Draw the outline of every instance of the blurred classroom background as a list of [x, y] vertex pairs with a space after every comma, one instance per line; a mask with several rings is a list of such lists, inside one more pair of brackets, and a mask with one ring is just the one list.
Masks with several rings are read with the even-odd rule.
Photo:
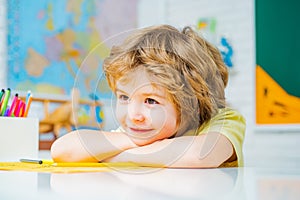
[[[31, 106], [29, 117], [36, 117], [47, 122], [46, 116], [57, 116], [70, 108], [76, 108], [76, 119], [71, 117], [66, 120], [80, 120], [81, 126], [110, 130], [118, 127], [113, 112], [113, 99], [101, 70], [101, 63], [112, 45], [120, 41], [132, 30], [150, 25], [169, 24], [181, 29], [187, 25], [192, 26], [218, 47], [230, 72], [229, 83], [226, 92], [228, 104], [242, 113], [248, 121], [245, 142], [245, 165], [252, 166], [257, 164], [272, 165], [264, 160], [270, 158], [279, 165], [285, 162], [292, 166], [300, 166], [300, 149], [298, 145], [300, 133], [300, 74], [299, 60], [295, 55], [299, 54], [299, 20], [296, 16], [299, 4], [296, 0], [286, 2], [266, 0], [132, 0], [86, 0], [44, 1], [0, 0], [0, 88], [10, 88], [24, 95], [30, 89], [37, 100]], [[58, 135], [70, 127], [61, 124]]]

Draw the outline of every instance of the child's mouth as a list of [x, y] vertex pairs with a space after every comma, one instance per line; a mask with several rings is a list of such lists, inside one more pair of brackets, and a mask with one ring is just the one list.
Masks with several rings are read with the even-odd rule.
[[152, 131], [153, 131], [153, 129], [147, 128], [129, 128], [131, 132], [143, 134], [141, 133], [148, 133]]

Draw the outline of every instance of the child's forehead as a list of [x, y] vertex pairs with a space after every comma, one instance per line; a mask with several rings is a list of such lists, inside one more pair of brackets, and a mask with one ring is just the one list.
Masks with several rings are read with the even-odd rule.
[[148, 94], [155, 94], [161, 96], [165, 96], [166, 94], [166, 90], [163, 86], [156, 82], [153, 82], [148, 76], [144, 76], [144, 74], [137, 74], [134, 76], [126, 77], [126, 78], [118, 80], [116, 86], [116, 91], [120, 91], [125, 92], [129, 94], [137, 93]]
[[124, 85], [130, 85], [130, 87], [138, 87], [144, 85], [152, 84], [153, 82], [152, 78], [151, 77], [147, 71], [142, 67], [138, 67], [133, 70], [126, 73], [116, 81], [118, 87], [119, 84], [120, 85], [126, 86]]
[[173, 101], [173, 96], [167, 88], [167, 86], [163, 84], [163, 81], [160, 81], [159, 78], [150, 73], [148, 73], [144, 67], [139, 67], [134, 70], [133, 71], [128, 73], [117, 80], [116, 79], [116, 83], [115, 92], [125, 92], [126, 94], [131, 96], [135, 94], [148, 95], [153, 95], [167, 99], [169, 101]]

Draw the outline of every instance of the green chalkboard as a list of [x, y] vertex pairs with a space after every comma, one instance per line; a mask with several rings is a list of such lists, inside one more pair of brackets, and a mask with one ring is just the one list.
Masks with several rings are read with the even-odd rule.
[[256, 63], [262, 67], [288, 94], [300, 97], [300, 0], [256, 0], [255, 5], [256, 40]]

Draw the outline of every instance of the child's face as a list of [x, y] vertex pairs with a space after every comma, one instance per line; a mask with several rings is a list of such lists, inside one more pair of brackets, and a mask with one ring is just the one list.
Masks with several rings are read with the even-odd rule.
[[152, 143], [158, 140], [167, 138], [175, 134], [177, 130], [177, 112], [174, 105], [167, 96], [167, 94], [163, 87], [159, 86], [158, 84], [154, 87], [147, 75], [141, 68], [130, 74], [126, 83], [119, 81], [117, 81], [116, 95], [117, 99], [116, 112], [116, 116], [122, 127], [131, 138], [136, 145], [144, 145]]

